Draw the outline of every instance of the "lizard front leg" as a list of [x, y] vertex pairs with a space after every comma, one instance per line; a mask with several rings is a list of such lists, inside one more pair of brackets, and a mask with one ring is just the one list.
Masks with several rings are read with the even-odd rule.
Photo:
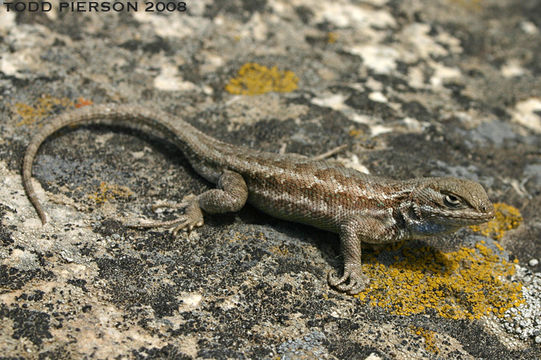
[[350, 294], [357, 294], [361, 291], [368, 285], [370, 280], [363, 273], [361, 265], [361, 259], [362, 251], [361, 246], [362, 242], [373, 243], [377, 243], [381, 241], [385, 238], [385, 232], [391, 231], [385, 226], [381, 219], [370, 217], [355, 217], [349, 219], [340, 227], [339, 234], [344, 262], [344, 271], [341, 277], [337, 276], [336, 271], [332, 271], [328, 273], [328, 283], [333, 287], [340, 291]]
[[[204, 224], [203, 211], [212, 214], [216, 214], [239, 211], [245, 204], [248, 197], [248, 189], [244, 180], [241, 175], [233, 171], [225, 170], [220, 177], [218, 183], [218, 188], [209, 190], [197, 196], [192, 194], [185, 197], [180, 205], [170, 207], [180, 208], [185, 208], [185, 214], [175, 219], [168, 221], [139, 224], [130, 227], [138, 228], [174, 227], [173, 234], [175, 235], [181, 230], [191, 230]], [[161, 205], [158, 207], [169, 207], [168, 205]]]
[[351, 219], [341, 226], [339, 233], [343, 258], [344, 258], [344, 271], [342, 276], [338, 277], [337, 272], [333, 270], [328, 273], [328, 284], [340, 291], [352, 294], [356, 294], [363, 290], [369, 282], [369, 279], [363, 274], [361, 266], [361, 256], [362, 252], [361, 245], [361, 240], [359, 237], [359, 229], [362, 226], [357, 219]]

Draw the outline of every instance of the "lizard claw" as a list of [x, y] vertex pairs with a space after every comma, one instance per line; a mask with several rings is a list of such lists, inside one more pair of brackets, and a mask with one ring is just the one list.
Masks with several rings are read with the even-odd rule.
[[346, 265], [342, 277], [338, 277], [336, 271], [329, 271], [327, 279], [330, 286], [331, 286], [342, 292], [345, 292], [351, 295], [357, 294], [363, 290], [369, 283], [369, 279], [362, 272], [360, 265], [350, 266]]
[[184, 216], [177, 219], [177, 220], [182, 222], [176, 226], [172, 231], [173, 236], [176, 237], [179, 231], [184, 231], [191, 232], [194, 228], [199, 227], [203, 225], [203, 221], [202, 217], [201, 220], [196, 222], [191, 222], [193, 221], [189, 220], [187, 216]]

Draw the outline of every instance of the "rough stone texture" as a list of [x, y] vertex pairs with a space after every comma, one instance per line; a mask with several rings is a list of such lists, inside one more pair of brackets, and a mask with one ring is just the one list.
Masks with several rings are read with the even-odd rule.
[[[190, 169], [181, 153], [162, 139], [127, 130], [98, 127], [65, 132], [44, 144], [33, 168], [39, 195], [52, 221], [43, 228], [22, 190], [19, 169], [26, 144], [47, 115], [65, 110], [67, 100], [134, 102], [172, 111], [218, 139], [262, 149], [316, 155], [344, 143], [351, 145], [339, 158], [350, 165], [377, 174], [400, 178], [439, 175], [463, 176], [482, 182], [495, 202], [503, 202], [520, 209], [525, 220], [518, 229], [506, 234], [500, 242], [523, 267], [541, 255], [541, 3], [535, 0], [337, 1], [296, 0], [292, 1], [188, 1], [188, 13], [159, 14], [142, 11], [127, 13], [101, 12], [9, 12], [0, 4], [0, 337], [1, 357], [53, 359], [67, 358], [205, 358], [364, 359], [373, 353], [374, 358], [541, 359], [540, 343], [506, 333], [498, 322], [445, 319], [431, 313], [400, 317], [328, 288], [325, 273], [340, 264], [336, 237], [310, 228], [272, 219], [247, 207], [237, 215], [207, 216], [205, 226], [174, 240], [167, 231], [134, 231], [123, 226], [120, 220], [154, 216], [147, 205], [162, 199], [178, 201], [186, 194], [200, 192], [209, 186]], [[237, 97], [224, 90], [241, 65], [253, 62], [294, 72], [299, 79], [297, 91]], [[18, 104], [39, 108], [40, 98], [46, 114], [25, 117]], [[541, 264], [529, 269], [540, 272]]]

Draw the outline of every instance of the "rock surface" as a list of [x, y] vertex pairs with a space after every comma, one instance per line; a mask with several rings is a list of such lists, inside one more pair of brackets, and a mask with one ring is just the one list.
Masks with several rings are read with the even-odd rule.
[[[150, 12], [141, 1], [137, 11], [93, 11], [85, 1], [78, 2], [84, 8], [31, 12], [0, 5], [0, 348], [4, 359], [153, 358], [404, 359], [541, 359], [541, 307], [539, 303], [541, 244], [541, 4], [537, 1], [427, 1], [203, 0], [176, 4], [168, 10]], [[325, 273], [341, 266], [337, 237], [308, 227], [272, 219], [248, 206], [238, 214], [206, 217], [206, 226], [175, 238], [161, 230], [142, 231], [126, 228], [121, 221], [155, 216], [148, 205], [163, 200], [176, 201], [211, 187], [189, 167], [182, 154], [164, 139], [120, 128], [93, 127], [63, 132], [44, 144], [34, 164], [35, 184], [51, 221], [43, 227], [23, 192], [19, 171], [24, 150], [34, 132], [54, 115], [72, 107], [111, 101], [142, 104], [171, 112], [221, 140], [265, 150], [317, 155], [345, 143], [349, 148], [336, 158], [362, 171], [398, 178], [453, 175], [482, 182], [494, 202], [500, 204], [502, 216], [492, 228], [466, 230], [431, 245], [404, 244], [379, 250], [367, 249], [366, 269], [374, 270], [374, 288], [356, 298], [329, 289]], [[423, 271], [441, 259], [454, 273], [443, 273], [440, 287], [416, 292], [434, 276]], [[467, 269], [490, 273], [485, 284]], [[503, 291], [499, 304], [485, 292]], [[410, 276], [418, 276], [420, 284], [403, 286]], [[418, 299], [417, 307], [405, 300]]]

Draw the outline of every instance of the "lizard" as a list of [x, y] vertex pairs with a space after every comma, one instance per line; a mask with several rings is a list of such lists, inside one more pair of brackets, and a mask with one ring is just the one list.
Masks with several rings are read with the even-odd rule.
[[225, 143], [202, 132], [187, 122], [166, 112], [129, 104], [104, 104], [81, 107], [58, 115], [34, 135], [25, 152], [22, 167], [22, 182], [27, 195], [44, 225], [48, 220], [32, 185], [32, 165], [40, 146], [48, 137], [62, 128], [93, 124], [122, 125], [141, 130], [149, 129], [169, 138], [180, 148], [189, 163], [198, 174], [217, 186], [198, 195], [188, 194], [177, 207], [184, 209], [184, 213], [173, 220], [134, 225], [138, 228], [165, 227], [172, 229], [175, 234], [181, 230], [189, 231], [204, 224], [204, 214], [219, 214], [239, 211], [247, 203], [267, 214], [277, 218], [309, 225], [338, 234], [344, 263], [341, 277], [335, 269], [328, 272], [327, 281], [334, 289], [351, 294], [360, 293], [370, 282], [363, 273], [361, 263], [361, 243], [384, 244], [403, 240], [420, 239], [454, 232], [463, 227], [488, 221], [494, 217], [494, 208], [481, 184], [470, 180], [453, 177], [424, 177], [401, 180], [361, 173], [336, 161], [325, 159], [315, 159], [295, 154], [278, 154]]

